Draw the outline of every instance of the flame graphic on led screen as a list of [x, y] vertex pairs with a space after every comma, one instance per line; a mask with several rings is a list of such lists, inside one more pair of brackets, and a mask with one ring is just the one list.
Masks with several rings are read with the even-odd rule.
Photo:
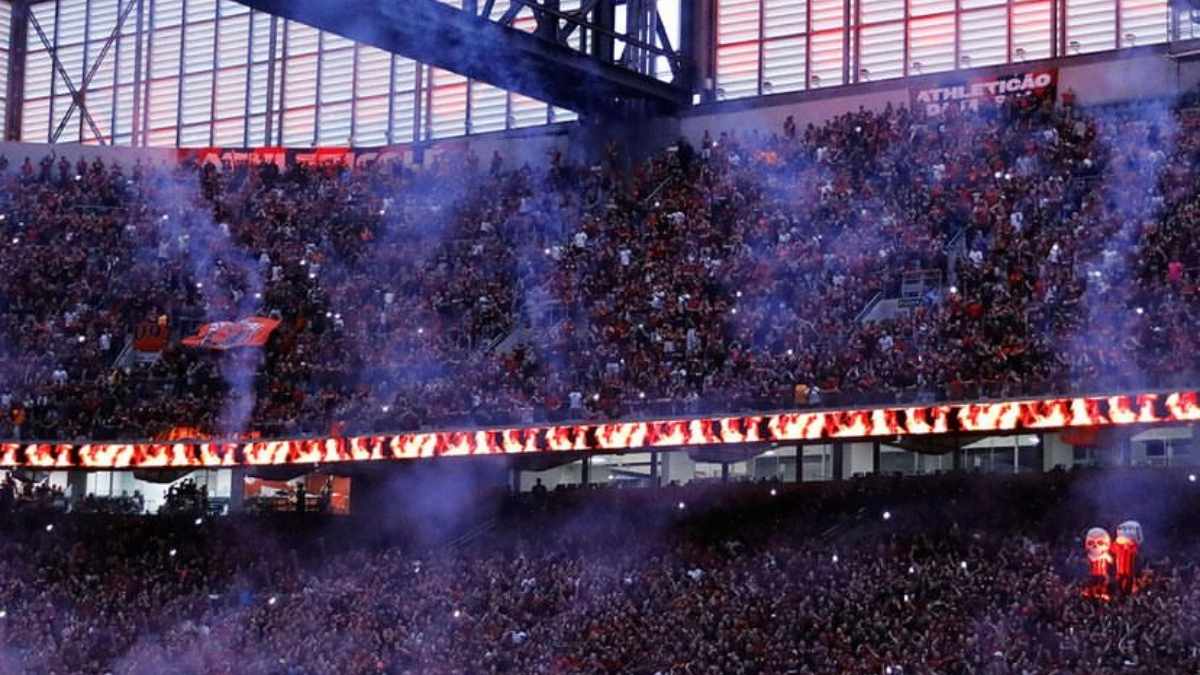
[[238, 442], [171, 442], [66, 444], [29, 442], [0, 442], [0, 467], [23, 467], [43, 469], [124, 469], [252, 466], [397, 460], [575, 451], [613, 451], [694, 446], [878, 438], [964, 433], [989, 433], [1200, 421], [1200, 396], [1194, 391], [1169, 393], [1065, 398], [887, 408], [789, 412], [763, 415], [569, 425], [488, 430], [408, 433], [404, 434]]

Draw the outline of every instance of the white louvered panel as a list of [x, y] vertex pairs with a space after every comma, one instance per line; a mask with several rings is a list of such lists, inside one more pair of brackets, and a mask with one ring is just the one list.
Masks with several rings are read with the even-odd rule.
[[354, 95], [354, 49], [350, 48], [324, 51], [321, 57], [320, 100], [322, 104], [349, 101]]
[[1122, 47], [1130, 47], [1165, 42], [1168, 36], [1167, 31], [1170, 12], [1169, 3], [1165, 0], [1121, 0]]
[[247, 69], [244, 66], [217, 71], [215, 94], [215, 119], [221, 120], [234, 117], [240, 117], [245, 115]]
[[773, 94], [803, 90], [805, 86], [806, 39], [803, 35], [766, 41], [764, 48], [764, 71], [763, 94]]
[[717, 48], [717, 86], [722, 92], [717, 93], [728, 99], [757, 95], [758, 91], [759, 45], [755, 42]]
[[[49, 39], [56, 40], [60, 50], [63, 46], [79, 44], [86, 40], [85, 30], [87, 19], [87, 0], [60, 0], [57, 21], [57, 35], [50, 25], [43, 23], [43, 28], [46, 32]], [[52, 7], [55, 3], [49, 3]]]
[[811, 0], [811, 9], [812, 15], [811, 20], [813, 32], [843, 28], [844, 22], [844, 4], [842, 0]]
[[[911, 20], [909, 26], [910, 59], [913, 64], [921, 63], [919, 73], [943, 72], [955, 68], [954, 58], [955, 18], [952, 14], [926, 18]], [[918, 72], [914, 65], [911, 72]]]
[[512, 116], [511, 124], [512, 128], [520, 128], [544, 125], [548, 118], [547, 103], [528, 97], [513, 93], [511, 102]]
[[387, 94], [373, 97], [357, 99], [354, 114], [355, 120], [353, 144], [357, 146], [378, 146], [387, 144], [388, 100]]
[[[44, 51], [31, 51], [26, 54], [26, 68], [24, 89], [26, 101], [50, 96], [51, 90], [51, 84], [53, 76], [53, 70], [52, 59], [49, 53]], [[23, 114], [23, 119], [28, 117]]]
[[151, 75], [156, 79], [165, 76], [178, 76], [178, 61], [180, 54], [182, 33], [179, 27], [154, 32], [150, 52]]
[[411, 60], [397, 56], [394, 60], [394, 87], [392, 107], [393, 111], [391, 143], [406, 143], [413, 141], [413, 132], [416, 125], [414, 92], [416, 79], [417, 65]]
[[271, 59], [270, 46], [270, 35], [273, 16], [259, 12], [253, 12], [251, 17], [252, 45], [252, 62], [261, 63]]
[[153, 7], [153, 21], [156, 31], [166, 28], [181, 25], [183, 18], [183, 6], [181, 0], [154, 0]]
[[955, 4], [954, 0], [908, 0], [909, 4], [909, 13], [910, 17], [925, 16], [949, 12], [953, 12], [955, 8]]
[[118, 139], [126, 137], [125, 143], [129, 142], [128, 138], [132, 132], [132, 127], [134, 88], [132, 84], [127, 84], [117, 87], [116, 108], [111, 133]]
[[71, 97], [67, 95], [54, 96], [52, 108], [53, 114], [51, 128], [51, 134], [58, 128], [64, 118], [68, 119], [57, 141], [61, 143], [80, 142], [80, 130], [82, 119], [78, 109], [71, 110]]
[[760, 4], [759, 0], [719, 0], [717, 11], [717, 45], [725, 45], [756, 40], [760, 39], [759, 30], [759, 14]]
[[432, 95], [430, 107], [432, 138], [440, 138], [463, 135], [465, 131], [465, 120], [467, 80], [460, 75], [435, 68], [431, 79], [432, 85]]
[[[1003, 63], [1007, 61], [1007, 8], [1003, 6], [964, 13], [960, 19], [961, 33], [961, 54], [969, 58], [971, 67]], [[1021, 37], [1014, 31], [1014, 46], [1019, 46]]]
[[578, 114], [568, 109], [556, 107], [552, 107], [552, 121], [556, 123], [561, 123], [577, 121], [578, 119]]
[[315, 118], [315, 106], [297, 109], [288, 109], [283, 116], [283, 145], [289, 147], [311, 147], [314, 142]]
[[22, 107], [21, 132], [21, 141], [36, 143], [46, 143], [49, 139], [48, 119], [50, 101], [48, 97], [38, 99], [26, 99]]
[[[51, 2], [37, 3], [31, 5], [31, 12], [45, 33], [48, 40], [54, 41], [56, 14], [55, 4]], [[34, 27], [30, 25], [28, 32], [28, 47], [30, 51], [45, 48]]]
[[904, 0], [859, 0], [861, 17], [861, 24], [866, 25], [904, 19]]
[[1045, 1], [1018, 4], [1013, 7], [1013, 53], [1012, 60], [1017, 62], [1047, 58], [1051, 57], [1051, 1]]
[[[70, 45], [60, 46], [58, 50], [58, 58], [73, 84], [77, 87], [82, 84], [84, 61], [84, 44], [79, 43]], [[64, 93], [68, 91], [61, 79], [61, 75], [56, 72], [59, 82], [55, 93]]]
[[765, 0], [764, 33], [766, 39], [791, 36], [802, 34], [806, 31], [807, 2], [792, 0]]
[[206, 123], [185, 126], [180, 129], [179, 147], [207, 147], [211, 145], [210, 125]]
[[962, 9], [965, 10], [988, 7], [1003, 6], [1007, 4], [1006, 0], [960, 0]]
[[[904, 42], [904, 24], [899, 22], [869, 26], [864, 26], [861, 30], [859, 77], [860, 81], [879, 81], [903, 76], [904, 56], [903, 52]], [[861, 73], [865, 69], [867, 73]]]
[[153, 129], [148, 132], [146, 136], [148, 145], [152, 147], [172, 147], [176, 146], [177, 133], [175, 127], [160, 129]]
[[812, 35], [811, 58], [811, 69], [810, 88], [820, 88], [841, 85], [843, 72], [843, 36], [841, 30]]
[[[115, 46], [110, 48], [106, 56], [100, 63], [88, 88], [111, 87], [114, 83], [118, 58], [128, 63], [132, 71], [134, 53], [119, 53]], [[99, 57], [103, 44], [94, 42], [88, 44], [87, 49], [88, 58], [87, 69], [89, 73]], [[84, 74], [77, 76], [72, 72], [72, 79], [77, 87], [82, 87]]]
[[[108, 38], [116, 27], [120, 10], [129, 5], [132, 0], [121, 0], [117, 2], [110, 0], [106, 2], [96, 2], [86, 3], [88, 15], [88, 40], [104, 40]], [[127, 19], [127, 23], [136, 23], [135, 8]]]
[[213, 126], [213, 145], [220, 147], [242, 147], [244, 143], [244, 136], [246, 120], [242, 118], [223, 120], [215, 122]]
[[188, 125], [207, 122], [211, 120], [211, 109], [213, 98], [213, 73], [211, 72], [186, 75], [183, 80], [182, 109], [182, 125]]
[[177, 119], [177, 101], [179, 86], [179, 78], [166, 78], [153, 81], [149, 83], [149, 102], [147, 107], [148, 129], [153, 130], [175, 127]]
[[249, 101], [251, 113], [265, 113], [267, 101], [268, 71], [269, 64], [254, 64], [249, 68], [250, 88]]
[[385, 96], [389, 93], [391, 60], [391, 55], [384, 51], [373, 47], [361, 46], [358, 52], [357, 78], [354, 88], [354, 96], [359, 99], [368, 97]]
[[7, 100], [5, 94], [7, 90], [8, 76], [8, 55], [10, 46], [9, 36], [11, 17], [11, 3], [5, 0], [0, 2], [0, 128], [4, 128], [6, 118]]
[[320, 34], [317, 29], [289, 20], [287, 28], [287, 53], [289, 57], [318, 52]]
[[351, 141], [351, 124], [352, 114], [350, 101], [334, 104], [322, 104], [319, 111], [318, 138], [318, 144], [324, 146], [348, 146]]
[[206, 71], [211, 71], [213, 67], [215, 22], [206, 22], [197, 24], [188, 24], [184, 26], [185, 32], [184, 69], [185, 74]]
[[265, 133], [266, 115], [258, 114], [260, 115], [252, 115], [247, 122], [248, 137], [247, 142], [249, 147], [263, 147], [270, 144], [266, 138]]
[[[110, 54], [106, 59], [112, 59], [116, 58], [117, 82], [124, 84], [132, 84], [134, 80], [137, 51], [137, 42], [136, 35], [124, 35], [119, 38], [119, 52]], [[143, 62], [143, 77], [145, 77], [145, 71]], [[145, 59], [145, 51], [141, 56]]]
[[251, 13], [250, 7], [234, 0], [220, 0], [219, 5], [219, 10], [221, 18], [248, 15]]
[[248, 42], [250, 38], [250, 18], [248, 14], [243, 14], [232, 18], [223, 19], [219, 22], [217, 39], [218, 49], [218, 68], [224, 68], [243, 65], [247, 63]]
[[[101, 88], [93, 90], [89, 90], [85, 97], [88, 112], [98, 127], [103, 137], [110, 138], [113, 132], [112, 128], [113, 92], [112, 88]], [[81, 138], [94, 143], [94, 135], [90, 127], [85, 122]], [[77, 110], [76, 115], [81, 114]]]
[[201, 22], [212, 21], [216, 20], [217, 6], [217, 0], [186, 0], [186, 22], [189, 24]]
[[1067, 4], [1067, 30], [1068, 54], [1083, 53], [1112, 49], [1116, 46], [1115, 39], [1115, 0], [1065, 0]]
[[475, 81], [471, 82], [471, 126], [470, 133], [484, 133], [503, 130], [506, 128], [506, 112], [508, 96], [504, 90], [482, 82]]
[[324, 32], [322, 36], [323, 44], [322, 49], [326, 52], [342, 49], [349, 49], [353, 47], [355, 43], [354, 41], [336, 34], [328, 32]]
[[304, 56], [287, 59], [285, 63], [284, 104], [288, 109], [316, 105], [317, 57], [316, 53]]
[[[134, 35], [137, 31], [137, 8], [133, 8], [130, 13], [120, 31], [122, 35]], [[149, 21], [150, 3], [146, 2], [143, 6], [143, 30], [149, 30]], [[122, 10], [127, 7], [131, 3], [138, 0], [121, 0], [120, 5]]]

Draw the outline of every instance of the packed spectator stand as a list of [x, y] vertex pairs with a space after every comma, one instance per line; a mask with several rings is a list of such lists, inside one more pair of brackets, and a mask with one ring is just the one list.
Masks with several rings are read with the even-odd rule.
[[[1008, 477], [959, 474], [902, 479], [885, 476], [804, 486], [764, 483], [637, 490], [577, 490], [504, 499], [464, 509], [458, 530], [484, 519], [492, 526], [471, 540], [406, 521], [413, 529], [380, 538], [372, 528], [324, 527], [314, 519], [8, 516], [0, 524], [7, 571], [0, 581], [0, 671], [36, 674], [124, 674], [535, 673], [1186, 673], [1199, 669], [1195, 532], [1196, 484], [1173, 472], [1075, 472]], [[1087, 577], [1081, 538], [1086, 527], [1133, 516], [1147, 524], [1147, 550], [1138, 593], [1104, 602], [1081, 595]]]
[[[418, 171], [405, 166], [122, 166], [47, 158], [4, 164], [0, 285], [0, 437], [26, 439], [163, 438], [182, 427], [200, 434], [300, 435], [691, 412], [1161, 388], [1195, 373], [1195, 150], [1200, 133], [1180, 119], [1181, 103], [1142, 102], [1089, 110], [1026, 97], [1006, 105], [930, 118], [899, 108], [850, 113], [817, 125], [678, 143], [631, 168], [615, 147], [595, 166], [575, 165], [555, 153], [540, 166], [508, 166], [503, 158], [446, 153]], [[203, 323], [254, 315], [281, 321], [265, 348], [213, 353], [178, 343]], [[940, 279], [913, 308], [876, 320], [863, 320], [875, 298], [892, 296], [905, 272], [932, 270]], [[153, 360], [128, 359], [123, 348], [140, 325], [161, 325], [171, 336]]]

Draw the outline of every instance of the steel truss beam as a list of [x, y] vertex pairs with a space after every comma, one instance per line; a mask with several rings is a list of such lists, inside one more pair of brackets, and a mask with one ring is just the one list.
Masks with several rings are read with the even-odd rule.
[[[513, 0], [505, 14], [493, 20], [494, 0], [466, 4], [468, 9], [477, 8], [477, 13], [460, 10], [435, 0], [345, 0], [335, 3], [280, 0], [236, 0], [251, 8], [290, 19], [489, 84], [584, 114], [616, 112], [623, 103], [642, 102], [652, 111], [670, 113], [690, 103], [690, 93], [682, 86], [652, 77], [653, 64], [660, 56], [667, 59], [676, 75], [683, 70], [680, 56], [668, 48], [651, 43], [661, 40], [658, 26], [644, 25], [638, 35], [623, 34], [588, 20], [585, 12], [562, 12], [554, 2], [544, 4], [530, 0]], [[586, 31], [623, 44], [642, 57], [626, 63], [602, 59], [569, 46], [567, 40], [574, 30]], [[529, 8], [542, 25], [555, 29], [532, 34], [502, 24], [515, 20], [522, 8]], [[584, 9], [615, 0], [586, 0]], [[652, 23], [662, 25], [656, 13]]]

